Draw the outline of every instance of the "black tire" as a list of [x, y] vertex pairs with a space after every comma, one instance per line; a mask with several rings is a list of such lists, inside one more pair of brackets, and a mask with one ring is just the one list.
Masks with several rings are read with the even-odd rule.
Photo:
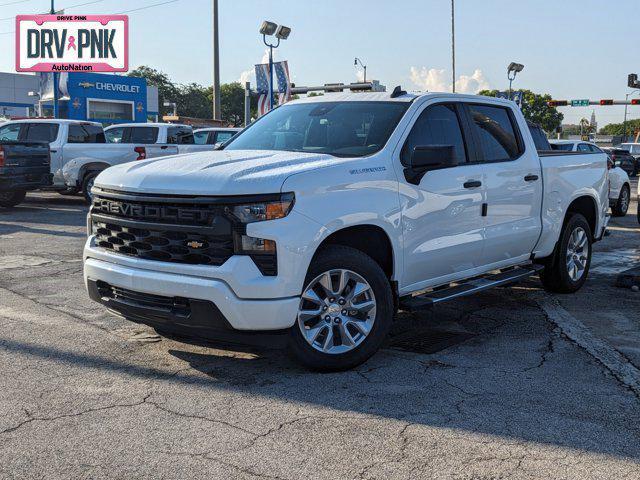
[[[337, 269], [343, 269], [352, 271], [364, 279], [369, 285], [375, 297], [376, 312], [373, 324], [367, 336], [355, 347], [345, 353], [325, 353], [318, 350], [308, 343], [303, 335], [297, 319], [289, 334], [289, 343], [290, 351], [296, 359], [306, 367], [316, 371], [341, 371], [350, 369], [365, 362], [379, 349], [388, 333], [393, 321], [394, 309], [394, 298], [389, 280], [381, 268], [372, 258], [360, 251], [349, 247], [339, 246], [330, 246], [325, 248], [317, 254], [309, 268], [302, 291], [304, 292], [312, 281], [325, 272]], [[329, 328], [333, 329], [334, 325], [330, 324]]]
[[625, 184], [621, 189], [618, 199], [615, 205], [611, 209], [613, 217], [622, 217], [626, 215], [629, 207], [630, 201], [630, 189], [629, 185]]
[[13, 191], [9, 192], [0, 192], [0, 207], [13, 207], [23, 202], [26, 196], [27, 191]]
[[86, 173], [83, 179], [82, 184], [82, 190], [84, 199], [86, 203], [90, 205], [92, 202], [92, 198], [90, 190], [93, 185], [93, 183], [100, 172], [98, 171], [92, 171], [87, 173]]
[[[554, 253], [545, 263], [545, 267], [540, 276], [543, 285], [546, 290], [557, 293], [574, 293], [582, 287], [588, 276], [591, 260], [593, 239], [590, 227], [585, 217], [579, 213], [574, 213], [566, 220]], [[570, 275], [567, 263], [567, 256], [569, 243], [572, 235], [577, 229], [582, 229], [586, 235], [586, 243], [588, 250], [586, 257], [586, 264], [579, 278], [573, 279]]]

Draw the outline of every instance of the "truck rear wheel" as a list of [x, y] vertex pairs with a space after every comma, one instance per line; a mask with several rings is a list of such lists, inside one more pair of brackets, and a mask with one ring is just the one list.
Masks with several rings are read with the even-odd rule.
[[359, 250], [342, 246], [329, 246], [320, 252], [312, 263], [306, 277], [296, 321], [290, 331], [289, 340], [290, 348], [295, 358], [308, 368], [319, 371], [339, 371], [352, 368], [366, 361], [379, 349], [391, 326], [393, 318], [393, 295], [389, 281], [382, 269], [373, 259]]
[[621, 189], [618, 199], [615, 205], [611, 208], [613, 217], [621, 217], [626, 215], [629, 207], [630, 201], [630, 187], [625, 184]]
[[10, 192], [0, 192], [0, 206], [5, 207], [13, 207], [21, 203], [25, 199], [26, 195], [26, 191], [12, 191]]
[[565, 223], [553, 256], [548, 259], [540, 276], [546, 290], [558, 293], [572, 293], [580, 289], [586, 281], [590, 267], [592, 251], [592, 235], [590, 227], [584, 216], [576, 213], [571, 216]]
[[95, 179], [100, 172], [98, 171], [92, 171], [85, 174], [82, 183], [82, 188], [84, 199], [87, 204], [91, 204], [93, 197], [91, 193], [91, 189], [93, 186]]

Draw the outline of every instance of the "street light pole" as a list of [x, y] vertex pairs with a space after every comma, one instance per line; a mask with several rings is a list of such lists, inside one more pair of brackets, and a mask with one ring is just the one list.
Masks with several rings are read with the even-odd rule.
[[271, 111], [274, 107], [273, 79], [273, 49], [278, 47], [280, 43], [280, 37], [276, 44], [267, 43], [266, 34], [263, 34], [263, 41], [265, 45], [269, 48], [269, 108]]
[[220, 80], [219, 69], [219, 39], [218, 16], [218, 0], [213, 0], [213, 120], [221, 120]]
[[363, 83], [366, 83], [367, 80], [366, 79], [367, 66], [363, 64], [363, 63], [357, 56], [354, 61], [354, 65], [357, 66], [358, 64], [359, 63], [363, 69], [364, 70]]
[[[53, 112], [54, 118], [59, 118], [59, 113], [58, 103], [59, 99], [58, 97], [59, 79], [59, 73], [54, 71], [52, 74], [53, 76]], [[55, 11], [54, 0], [51, 0], [51, 5], [50, 14], [55, 16]]]
[[455, 93], [456, 72], [455, 71], [455, 11], [454, 0], [451, 0], [451, 32], [452, 54], [452, 92]]
[[626, 94], [625, 107], [624, 115], [623, 128], [623, 141], [626, 142], [627, 140], [627, 115], [628, 105], [627, 105], [629, 97], [635, 93], [639, 92], [640, 90], [635, 90]]

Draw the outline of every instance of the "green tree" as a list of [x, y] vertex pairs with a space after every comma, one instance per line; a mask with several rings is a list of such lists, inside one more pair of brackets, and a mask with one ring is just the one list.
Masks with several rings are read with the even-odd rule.
[[[560, 126], [564, 117], [555, 107], [549, 107], [547, 102], [553, 99], [549, 94], [537, 94], [529, 90], [521, 90], [523, 93], [523, 99], [522, 112], [526, 119], [541, 126], [547, 133], [552, 133]], [[487, 96], [496, 97], [499, 90], [482, 90], [478, 94]]]
[[[600, 129], [600, 133], [604, 135], [624, 135], [624, 123], [613, 123], [606, 125]], [[626, 125], [626, 131], [627, 135], [635, 135], [635, 131], [640, 131], [640, 119], [634, 119], [632, 120], [627, 120]]]
[[211, 98], [209, 94], [211, 88], [207, 88], [197, 83], [190, 83], [190, 84], [178, 86], [178, 96], [176, 101], [178, 109], [178, 114], [182, 116], [201, 118], [212, 118], [212, 110], [213, 108]]
[[177, 102], [178, 100], [179, 89], [170, 79], [166, 73], [147, 66], [140, 66], [128, 73], [128, 76], [132, 77], [145, 78], [148, 85], [155, 85], [158, 89], [159, 112], [160, 116], [172, 113], [172, 107], [164, 107], [164, 101], [173, 102]]

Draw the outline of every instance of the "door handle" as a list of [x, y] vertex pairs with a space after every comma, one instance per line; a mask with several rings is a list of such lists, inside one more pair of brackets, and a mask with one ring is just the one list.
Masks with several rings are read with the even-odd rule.
[[473, 180], [472, 181], [468, 181], [463, 184], [464, 188], [468, 189], [480, 187], [482, 185], [481, 181]]
[[161, 146], [160, 148], [163, 150], [167, 149], [169, 147], [167, 146]]
[[528, 175], [524, 177], [524, 180], [528, 182], [537, 181], [539, 177], [537, 176], [539, 175], [535, 175], [531, 174], [533, 175]]
[[57, 153], [57, 150], [50, 150], [50, 153]]

